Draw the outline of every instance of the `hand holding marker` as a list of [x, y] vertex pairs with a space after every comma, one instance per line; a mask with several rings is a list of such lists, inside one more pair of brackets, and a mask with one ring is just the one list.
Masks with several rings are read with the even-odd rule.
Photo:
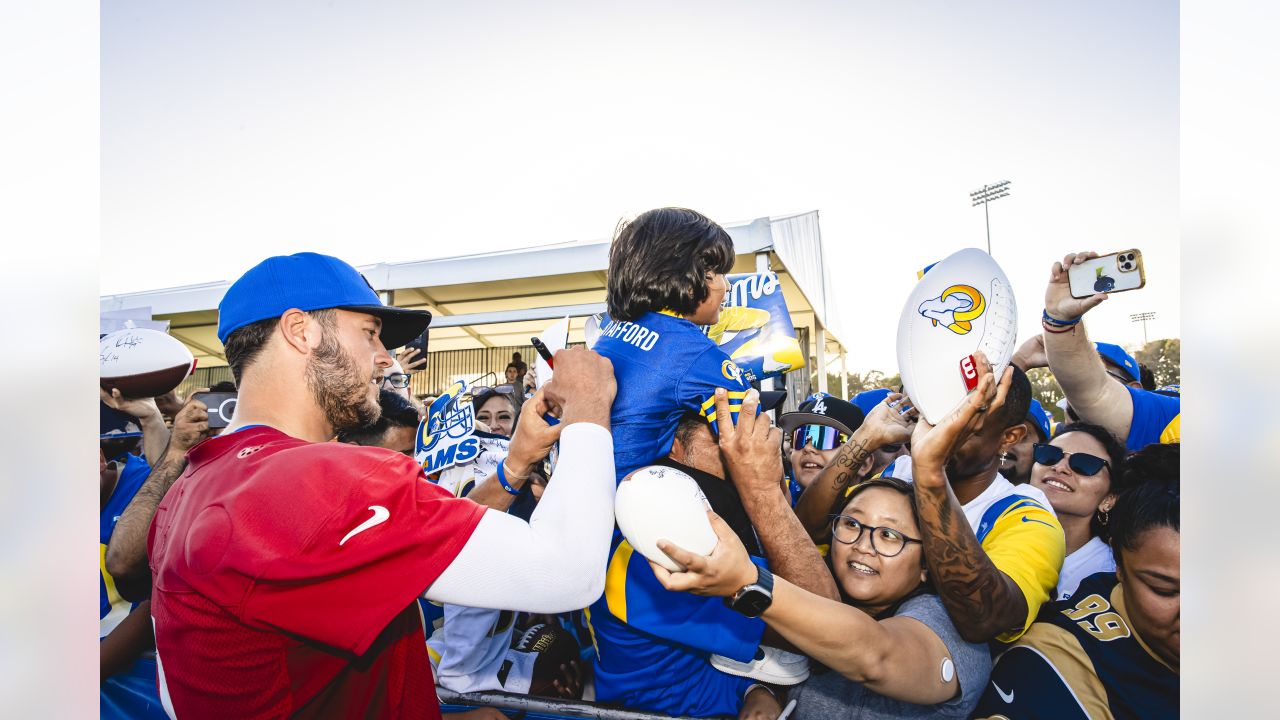
[[[547, 364], [554, 371], [553, 356], [543, 341], [539, 338], [535, 336], [530, 338], [531, 343], [538, 354]], [[545, 421], [550, 425], [554, 426], [559, 423], [559, 419], [552, 414], [548, 413], [543, 416]]]

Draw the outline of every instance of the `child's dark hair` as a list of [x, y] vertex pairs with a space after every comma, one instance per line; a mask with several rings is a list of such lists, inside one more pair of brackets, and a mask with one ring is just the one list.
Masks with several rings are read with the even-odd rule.
[[1167, 527], [1180, 532], [1180, 499], [1179, 444], [1153, 444], [1130, 456], [1124, 464], [1120, 482], [1121, 492], [1111, 513], [1111, 541], [1117, 563], [1121, 563], [1121, 550], [1134, 550], [1141, 535], [1151, 529]]
[[[1083, 422], [1077, 422], [1059, 426], [1054, 434], [1055, 439], [1069, 433], [1079, 432], [1086, 434], [1098, 441], [1104, 447], [1105, 458], [1109, 463], [1110, 493], [1120, 493], [1120, 477], [1125, 459], [1126, 448], [1111, 432], [1099, 425]], [[1108, 541], [1110, 534], [1109, 522], [1105, 526], [1096, 511], [1090, 523], [1091, 534]]]
[[698, 212], [682, 208], [660, 208], [645, 212], [632, 220], [619, 223], [610, 249], [606, 305], [612, 320], [632, 321], [649, 311], [669, 310], [683, 316], [692, 314], [709, 295], [707, 273], [726, 274], [732, 269], [735, 254], [731, 238], [721, 226]]

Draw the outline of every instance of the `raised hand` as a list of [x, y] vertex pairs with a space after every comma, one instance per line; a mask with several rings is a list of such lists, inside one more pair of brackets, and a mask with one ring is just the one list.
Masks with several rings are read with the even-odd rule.
[[209, 436], [210, 432], [208, 421], [207, 405], [194, 396], [199, 392], [208, 392], [207, 388], [193, 391], [190, 398], [175, 417], [171, 435], [169, 452], [176, 452], [182, 454]]
[[412, 348], [404, 347], [397, 354], [397, 360], [400, 364], [404, 372], [410, 374], [424, 367], [427, 363], [427, 358], [421, 354], [421, 350], [417, 348]]
[[114, 388], [109, 392], [104, 389], [100, 388], [100, 399], [107, 406], [125, 413], [141, 420], [153, 417], [160, 417], [160, 410], [154, 398], [128, 398], [122, 395], [118, 388]]
[[945, 482], [941, 472], [920, 472], [924, 470], [941, 470], [963, 440], [980, 428], [986, 417], [1002, 407], [1012, 381], [1013, 373], [1007, 369], [999, 384], [995, 381], [991, 366], [985, 355], [979, 351], [974, 357], [978, 375], [978, 386], [960, 402], [958, 406], [935, 426], [930, 424], [923, 417], [919, 420], [911, 439], [913, 474], [917, 482], [932, 482], [939, 477]]
[[879, 403], [865, 418], [861, 429], [865, 428], [870, 435], [868, 436], [874, 448], [890, 444], [906, 443], [912, 436], [912, 430], [919, 416], [919, 412], [907, 396], [901, 393], [890, 393], [883, 402]]
[[719, 387], [715, 392], [714, 399], [719, 437], [718, 442], [729, 475], [739, 492], [745, 493], [754, 490], [777, 490], [783, 474], [781, 454], [782, 433], [780, 429], [772, 425], [768, 414], [758, 413], [759, 392], [754, 389], [748, 391], [742, 402], [736, 425], [730, 410], [726, 390]]
[[612, 364], [607, 358], [583, 347], [574, 347], [560, 350], [554, 356], [555, 371], [552, 380], [543, 387], [548, 408], [559, 411], [559, 416], [565, 424], [576, 422], [591, 422], [609, 428], [609, 414], [617, 389]]
[[1070, 253], [1060, 262], [1056, 262], [1052, 269], [1045, 295], [1045, 311], [1050, 317], [1062, 321], [1076, 320], [1109, 297], [1108, 293], [1098, 292], [1087, 298], [1074, 298], [1071, 294], [1067, 270], [1073, 265], [1077, 265], [1099, 256], [1094, 252]]

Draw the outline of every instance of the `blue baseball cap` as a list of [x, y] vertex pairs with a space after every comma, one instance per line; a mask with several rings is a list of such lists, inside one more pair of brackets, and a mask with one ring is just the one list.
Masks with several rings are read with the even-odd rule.
[[1118, 345], [1096, 341], [1095, 345], [1098, 352], [1104, 359], [1124, 369], [1126, 373], [1130, 375], [1133, 381], [1141, 381], [1140, 369], [1137, 361], [1122, 348]]
[[370, 284], [354, 267], [335, 257], [304, 251], [293, 255], [270, 257], [249, 270], [231, 285], [219, 304], [218, 339], [225, 344], [229, 335], [236, 330], [258, 321], [279, 317], [288, 310], [295, 308], [306, 312], [325, 309], [342, 309], [374, 315], [382, 320], [380, 336], [385, 347], [389, 349], [400, 347], [424, 332], [430, 323], [431, 313], [424, 310], [408, 310], [384, 305]]
[[1027, 420], [1031, 421], [1040, 435], [1040, 442], [1048, 442], [1051, 437], [1051, 427], [1050, 418], [1048, 414], [1037, 400], [1033, 398], [1030, 402], [1029, 409], [1027, 415]]
[[892, 391], [886, 388], [882, 388], [860, 392], [850, 400], [863, 412], [864, 416], [870, 414], [876, 405], [884, 401], [885, 399]]

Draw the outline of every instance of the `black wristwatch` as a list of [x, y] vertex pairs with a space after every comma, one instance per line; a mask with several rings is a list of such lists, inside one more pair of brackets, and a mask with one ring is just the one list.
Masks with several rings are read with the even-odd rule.
[[772, 604], [772, 592], [774, 584], [774, 579], [770, 571], [762, 567], [757, 566], [758, 574], [757, 581], [742, 588], [731, 598], [725, 598], [725, 604], [730, 608], [748, 617], [757, 618]]

